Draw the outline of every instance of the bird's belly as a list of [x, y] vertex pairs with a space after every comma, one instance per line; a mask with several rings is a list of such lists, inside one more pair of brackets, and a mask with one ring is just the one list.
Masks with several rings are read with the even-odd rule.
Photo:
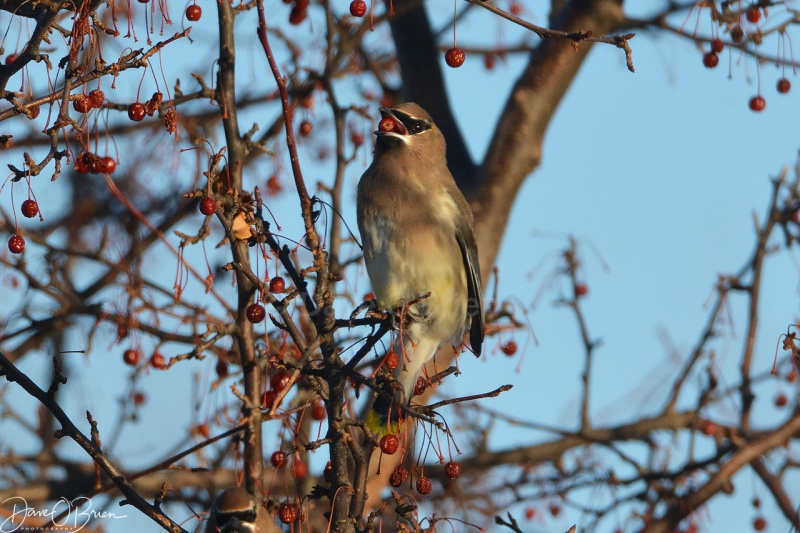
[[430, 296], [422, 299], [409, 310], [415, 325], [411, 330], [439, 338], [442, 342], [459, 339], [463, 331], [466, 314], [467, 295], [466, 278], [460, 249], [454, 237], [450, 238], [435, 228], [419, 228], [412, 234], [399, 235], [389, 230], [387, 237], [386, 225], [376, 223], [374, 232], [365, 239], [365, 261], [379, 305], [386, 309], [395, 309], [404, 303], [420, 298], [430, 291]]

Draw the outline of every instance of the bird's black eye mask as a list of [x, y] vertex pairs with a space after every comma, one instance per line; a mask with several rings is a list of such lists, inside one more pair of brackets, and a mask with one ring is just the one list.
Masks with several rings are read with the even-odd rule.
[[224, 525], [233, 518], [237, 518], [240, 522], [251, 523], [255, 523], [257, 516], [257, 509], [246, 509], [246, 510], [227, 512], [217, 512], [216, 517], [216, 526], [220, 527]]
[[402, 112], [394, 111], [395, 117], [401, 121], [406, 128], [409, 135], [417, 135], [427, 130], [431, 129], [432, 125], [429, 121], [413, 117]]

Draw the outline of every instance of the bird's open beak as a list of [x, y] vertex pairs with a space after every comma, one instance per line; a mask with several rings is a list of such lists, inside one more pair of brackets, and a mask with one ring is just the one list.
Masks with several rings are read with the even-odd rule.
[[388, 131], [382, 131], [380, 128], [374, 133], [378, 136], [385, 136], [389, 135], [400, 136], [408, 136], [409, 133], [405, 125], [402, 121], [391, 109], [385, 108], [380, 108], [379, 111], [380, 111], [382, 120], [388, 118], [392, 119], [395, 124], [394, 130]]

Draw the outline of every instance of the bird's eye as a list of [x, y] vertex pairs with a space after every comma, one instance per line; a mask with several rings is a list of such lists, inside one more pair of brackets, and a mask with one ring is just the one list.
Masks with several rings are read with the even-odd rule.
[[411, 125], [410, 130], [412, 134], [417, 134], [421, 132], [425, 129], [422, 123], [419, 122], [415, 122]]

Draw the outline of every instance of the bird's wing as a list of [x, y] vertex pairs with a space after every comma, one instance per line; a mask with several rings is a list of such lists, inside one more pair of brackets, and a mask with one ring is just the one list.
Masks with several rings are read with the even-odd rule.
[[[480, 269], [474, 232], [471, 222], [471, 217], [465, 218], [456, 225], [456, 236], [461, 252], [466, 274], [468, 294], [467, 315], [471, 320], [470, 335], [470, 344], [476, 356], [480, 356], [484, 335], [485, 323], [482, 296], [483, 292]], [[465, 202], [463, 208], [469, 209]]]

